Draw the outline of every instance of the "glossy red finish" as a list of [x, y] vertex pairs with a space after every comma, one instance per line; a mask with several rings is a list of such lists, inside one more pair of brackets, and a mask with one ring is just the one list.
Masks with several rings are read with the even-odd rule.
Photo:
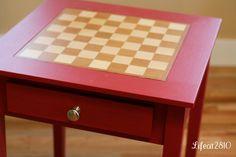
[[[214, 18], [194, 16], [165, 12], [143, 9], [97, 3], [72, 0], [60, 0], [60, 3], [56, 0], [48, 0], [15, 27], [8, 33], [0, 39], [0, 48], [1, 52], [0, 65], [0, 75], [9, 77], [62, 86], [109, 94], [113, 95], [158, 102], [177, 106], [188, 107], [192, 107], [196, 99], [199, 88], [215, 41], [221, 20]], [[166, 81], [160, 81], [129, 76], [80, 68], [63, 65], [47, 63], [13, 56], [55, 17], [63, 8], [72, 8], [78, 8], [122, 14], [149, 18], [166, 20], [190, 24], [190, 28], [175, 62]]]
[[202, 84], [201, 85], [200, 90], [198, 96], [198, 98], [195, 104], [195, 107], [191, 110], [190, 115], [188, 127], [187, 143], [186, 150], [186, 156], [192, 157], [196, 156], [197, 149], [192, 149], [192, 147], [194, 142], [198, 141], [198, 139], [200, 131], [201, 118], [204, 102], [205, 92], [205, 88], [206, 88], [208, 72], [209, 66], [208, 67], [205, 73]]
[[[48, 119], [60, 122], [65, 122], [69, 124], [88, 127], [91, 128], [97, 128], [107, 130], [114, 132], [148, 138], [151, 133], [152, 127], [153, 107], [148, 107], [138, 106], [135, 104], [130, 104], [108, 100], [92, 97], [85, 96], [81, 96], [78, 94], [67, 93], [45, 89], [25, 86], [16, 84], [9, 83], [7, 86], [7, 97], [8, 105], [7, 112], [23, 114], [28, 116], [37, 117], [41, 118]], [[70, 122], [67, 118], [67, 111], [78, 105], [80, 107], [81, 113], [80, 119], [76, 122]], [[18, 101], [20, 97], [21, 101]]]
[[[163, 154], [162, 156], [165, 157], [181, 157], [182, 144], [183, 140], [183, 136], [185, 117], [185, 108], [180, 108], [169, 106], [167, 114], [167, 117], [165, 131], [164, 143]], [[185, 156], [188, 157], [195, 157], [193, 156]]]
[[62, 126], [55, 124], [53, 126], [53, 136], [54, 152], [54, 157], [65, 157], [65, 128]]
[[166, 119], [167, 115], [166, 116], [167, 112], [167, 106], [161, 105], [154, 107], [153, 121], [152, 126], [152, 132], [150, 137], [149, 142], [160, 144], [163, 144], [164, 142], [165, 126]]
[[3, 115], [0, 115], [0, 154], [2, 157], [6, 157], [7, 154], [6, 149], [6, 141], [5, 126], [5, 119]]
[[5, 157], [7, 153], [6, 148], [6, 142], [5, 125], [5, 108], [6, 104], [5, 97], [6, 99], [5, 86], [5, 80], [0, 78], [0, 156]]
[[[65, 152], [64, 145], [64, 138], [65, 134], [63, 126], [71, 127], [140, 140], [164, 145], [163, 157], [180, 157], [183, 132], [183, 128], [186, 118], [186, 111], [191, 110], [189, 126], [188, 127], [188, 140], [186, 157], [195, 157], [195, 150], [191, 150], [191, 143], [198, 139], [207, 73], [207, 67], [212, 49], [222, 20], [214, 18], [195, 16], [128, 7], [75, 0], [47, 0], [37, 9], [28, 16], [0, 39], [0, 140], [0, 157], [6, 157], [5, 126], [4, 114], [51, 123], [55, 126], [53, 127], [54, 139], [54, 153], [56, 157], [64, 157]], [[65, 8], [76, 8], [99, 11], [149, 18], [158, 19], [189, 24], [190, 28], [166, 81], [160, 81], [87, 69], [58, 64], [39, 61], [16, 57], [15, 54], [20, 50], [52, 20], [56, 16]], [[67, 120], [66, 112], [79, 103], [81, 110], [81, 116], [78, 122], [71, 122]], [[20, 85], [19, 82], [25, 83]], [[103, 97], [99, 97], [102, 93]], [[138, 102], [142, 99], [142, 103]]]

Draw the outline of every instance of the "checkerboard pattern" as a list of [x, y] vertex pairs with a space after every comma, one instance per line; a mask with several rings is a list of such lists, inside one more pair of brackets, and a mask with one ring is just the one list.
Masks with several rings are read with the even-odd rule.
[[57, 17], [43, 30], [22, 49], [16, 56], [56, 63], [60, 63], [84, 68], [88, 68], [123, 74], [132, 75], [152, 79], [165, 80], [178, 52], [184, 37], [187, 31], [188, 26], [187, 24], [151, 19], [122, 15], [87, 10], [71, 9], [66, 9]]

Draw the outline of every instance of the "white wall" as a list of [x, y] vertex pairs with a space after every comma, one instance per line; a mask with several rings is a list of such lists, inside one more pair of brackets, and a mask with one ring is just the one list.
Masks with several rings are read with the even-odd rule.
[[211, 59], [211, 65], [218, 66], [235, 66], [236, 68], [236, 39], [218, 39], [215, 44], [215, 47], [214, 47]]

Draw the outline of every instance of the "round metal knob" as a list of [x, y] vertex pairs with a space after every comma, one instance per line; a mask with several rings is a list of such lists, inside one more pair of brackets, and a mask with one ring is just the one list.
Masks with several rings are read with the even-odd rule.
[[75, 107], [67, 112], [67, 118], [71, 121], [75, 121], [79, 120], [80, 116], [80, 107], [78, 106], [76, 107]]

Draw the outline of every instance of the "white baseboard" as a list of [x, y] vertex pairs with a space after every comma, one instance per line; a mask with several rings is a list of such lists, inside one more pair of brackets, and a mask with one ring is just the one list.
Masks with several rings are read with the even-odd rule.
[[236, 68], [236, 39], [217, 39], [216, 44], [215, 42], [215, 47], [214, 47], [211, 59], [211, 65], [216, 66], [235, 66]]

